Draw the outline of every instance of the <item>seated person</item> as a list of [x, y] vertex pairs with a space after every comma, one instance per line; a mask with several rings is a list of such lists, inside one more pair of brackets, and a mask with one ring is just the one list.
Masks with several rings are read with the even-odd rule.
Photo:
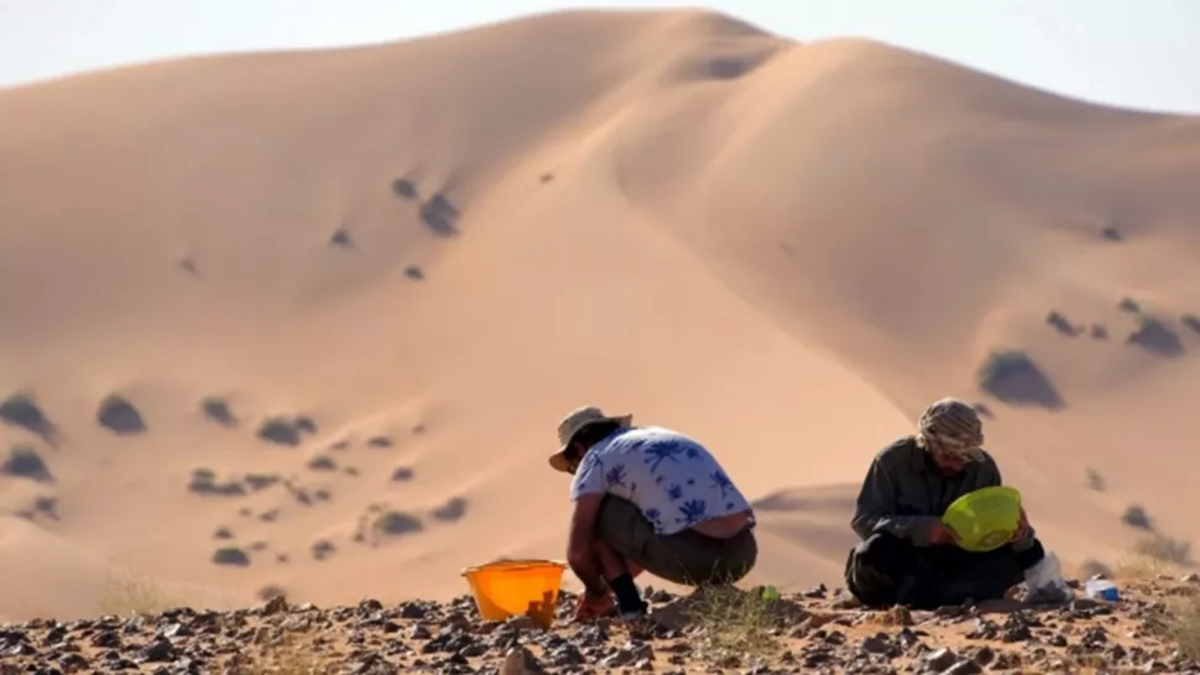
[[1008, 543], [990, 552], [970, 552], [956, 546], [956, 534], [941, 523], [941, 515], [958, 497], [984, 487], [1002, 485], [997, 463], [983, 448], [982, 424], [974, 407], [961, 401], [945, 398], [932, 404], [921, 416], [916, 434], [895, 441], [875, 457], [862, 484], [851, 526], [863, 541], [850, 551], [844, 571], [848, 590], [867, 607], [884, 607], [897, 604], [923, 609], [1003, 598], [1010, 588], [1032, 576], [1051, 575], [1053, 582], [1046, 588], [1039, 587], [1040, 601], [1059, 603], [1064, 586], [1054, 570], [1034, 569], [1052, 565], [1022, 510], [1019, 529]]
[[743, 578], [755, 565], [758, 548], [753, 530], [755, 523], [751, 506], [709, 451], [691, 438], [661, 427], [631, 427], [631, 416], [609, 417], [596, 407], [585, 407], [572, 412], [559, 424], [560, 451], [550, 458], [552, 468], [573, 475], [570, 492], [574, 505], [567, 554], [569, 565], [585, 587], [575, 618], [584, 620], [618, 611], [623, 620], [644, 618], [647, 609], [633, 579], [643, 571], [678, 584], [695, 586], [731, 584]]

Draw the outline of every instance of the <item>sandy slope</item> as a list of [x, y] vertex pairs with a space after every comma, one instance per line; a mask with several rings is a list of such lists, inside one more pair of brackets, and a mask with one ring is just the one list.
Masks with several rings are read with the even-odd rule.
[[[987, 431], [1008, 479], [1023, 488], [1047, 541], [1070, 559], [1115, 559], [1137, 536], [1118, 516], [1134, 500], [1172, 537], [1200, 535], [1189, 490], [1200, 463], [1189, 444], [1200, 426], [1190, 409], [1200, 339], [1177, 319], [1199, 308], [1200, 122], [1087, 106], [885, 46], [850, 40], [800, 46], [717, 14], [569, 11], [384, 47], [182, 60], [92, 74], [0, 92], [0, 383], [10, 391], [29, 390], [62, 434], [53, 444], [14, 426], [0, 426], [4, 441], [34, 446], [54, 477], [45, 483], [1, 476], [0, 598], [3, 614], [94, 612], [113, 573], [141, 575], [179, 593], [240, 602], [270, 582], [316, 602], [459, 594], [459, 567], [500, 555], [561, 555], [567, 483], [543, 468], [560, 415], [583, 402], [634, 412], [641, 421], [678, 427], [711, 444], [762, 510], [764, 553], [756, 579], [786, 586], [836, 580], [848, 545], [850, 504], [865, 463], [933, 398], [951, 393], [986, 402], [996, 415]], [[1056, 412], [1007, 406], [978, 391], [974, 370], [998, 346], [1026, 349], [1068, 404]], [[1116, 307], [1128, 295], [1177, 335], [1184, 354], [1167, 358], [1125, 343], [1137, 317]], [[188, 491], [194, 469], [207, 468], [221, 481], [259, 473], [282, 481], [237, 497]], [[135, 404], [147, 429], [119, 436], [95, 423], [97, 404], [113, 391]], [[309, 415], [318, 427], [295, 447], [256, 439], [260, 421], [271, 414]], [[390, 509], [413, 516], [412, 532], [354, 541], [361, 524]], [[440, 234], [419, 218], [420, 207], [440, 191], [461, 211], [450, 234]], [[213, 565], [216, 528], [227, 527], [252, 560], [246, 568]], [[1054, 308], [1076, 324], [1105, 324], [1110, 339], [1059, 335], [1043, 319]], [[223, 396], [240, 422], [228, 428], [203, 418], [200, 400]], [[26, 513], [38, 496], [54, 496], [56, 517]], [[1106, 493], [1086, 489], [1085, 466], [1108, 478]], [[336, 550], [317, 561], [310, 546], [325, 539]], [[393, 191], [401, 178], [417, 188], [416, 199]], [[349, 245], [329, 243], [344, 227]]]

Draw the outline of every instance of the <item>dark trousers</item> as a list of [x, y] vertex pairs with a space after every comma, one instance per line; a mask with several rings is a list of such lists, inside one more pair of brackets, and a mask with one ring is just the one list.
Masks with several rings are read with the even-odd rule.
[[602, 501], [596, 523], [596, 535], [617, 553], [642, 567], [650, 574], [682, 585], [697, 586], [733, 584], [745, 577], [757, 563], [758, 547], [753, 529], [749, 528], [727, 539], [716, 539], [689, 529], [669, 536], [659, 535], [637, 506], [626, 500], [608, 494]]
[[968, 600], [983, 601], [1003, 598], [1011, 587], [1024, 581], [1024, 572], [1046, 556], [1041, 543], [1035, 540], [1033, 547], [1017, 553], [1010, 544], [986, 553], [971, 552], [949, 545], [919, 547], [888, 534], [875, 534], [851, 550], [846, 562], [845, 577], [848, 590], [867, 607], [884, 607], [899, 604], [918, 609], [931, 609], [941, 606], [962, 604]]

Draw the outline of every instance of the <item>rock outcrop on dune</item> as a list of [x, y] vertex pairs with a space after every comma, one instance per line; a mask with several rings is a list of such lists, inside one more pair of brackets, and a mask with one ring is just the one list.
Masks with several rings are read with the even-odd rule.
[[[89, 616], [107, 561], [246, 597], [275, 582], [302, 599], [334, 605], [375, 593], [385, 578], [389, 599], [447, 599], [463, 589], [455, 570], [500, 555], [560, 557], [566, 524], [564, 481], [544, 468], [561, 414], [584, 403], [630, 411], [638, 422], [679, 428], [709, 445], [751, 500], [786, 494], [761, 513], [762, 556], [751, 581], [794, 589], [837, 578], [854, 537], [847, 525], [858, 480], [876, 452], [910, 427], [928, 401], [956, 394], [989, 410], [987, 442], [1047, 543], [1065, 559], [1114, 562], [1145, 533], [1119, 524], [1123, 507], [1136, 502], [1155, 515], [1155, 531], [1180, 542], [1200, 535], [1191, 488], [1200, 457], [1189, 449], [1200, 428], [1189, 394], [1195, 379], [1200, 251], [1200, 119], [1100, 107], [1050, 94], [887, 45], [851, 39], [801, 44], [713, 12], [557, 12], [429, 38], [360, 48], [178, 59], [0, 90], [0, 386], [37, 395], [0, 406], [0, 443], [37, 450], [54, 481], [0, 475], [0, 526], [23, 534], [0, 540], [0, 570], [27, 572], [31, 545], [55, 552], [45, 569], [79, 584], [69, 592], [31, 582], [5, 588], [0, 605]], [[360, 519], [382, 506], [421, 521], [366, 547]], [[213, 532], [223, 526], [251, 564], [214, 564]], [[4, 522], [41, 498], [57, 500], [56, 517]], [[979, 369], [997, 351], [1025, 355], [982, 378]], [[1076, 480], [1087, 466], [1109, 479], [1103, 494]], [[1066, 320], [1067, 332], [1046, 327], [1050, 309]]]

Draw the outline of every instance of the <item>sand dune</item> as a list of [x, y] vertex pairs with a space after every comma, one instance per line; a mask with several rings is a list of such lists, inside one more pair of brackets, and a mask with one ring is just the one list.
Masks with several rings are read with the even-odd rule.
[[[1120, 523], [1127, 505], [1141, 503], [1166, 536], [1198, 536], [1189, 489], [1200, 461], [1189, 445], [1200, 425], [1191, 414], [1200, 290], [1200, 120], [1095, 107], [861, 39], [795, 44], [723, 15], [698, 12], [577, 12], [541, 15], [442, 36], [366, 48], [187, 59], [93, 73], [0, 92], [0, 395], [26, 393], [56, 431], [53, 436], [12, 423], [0, 426], [0, 440], [35, 451], [53, 478], [0, 475], [2, 613], [92, 614], [112, 570], [237, 603], [272, 583], [315, 603], [461, 594], [460, 567], [501, 555], [562, 555], [567, 483], [543, 468], [561, 414], [586, 402], [635, 413], [637, 420], [680, 428], [710, 444], [761, 509], [765, 553], [754, 582], [836, 585], [850, 535], [849, 509], [865, 464], [935, 397], [959, 394], [989, 408], [988, 441], [1008, 480], [1023, 489], [1046, 541], [1069, 560], [1116, 560], [1143, 532]], [[1009, 360], [985, 392], [976, 372], [996, 349], [1025, 353], [1060, 407], [1013, 403], [1031, 391]], [[142, 428], [101, 426], [99, 406], [112, 393], [130, 403]], [[1103, 492], [1088, 487], [1088, 467], [1106, 479]]]

